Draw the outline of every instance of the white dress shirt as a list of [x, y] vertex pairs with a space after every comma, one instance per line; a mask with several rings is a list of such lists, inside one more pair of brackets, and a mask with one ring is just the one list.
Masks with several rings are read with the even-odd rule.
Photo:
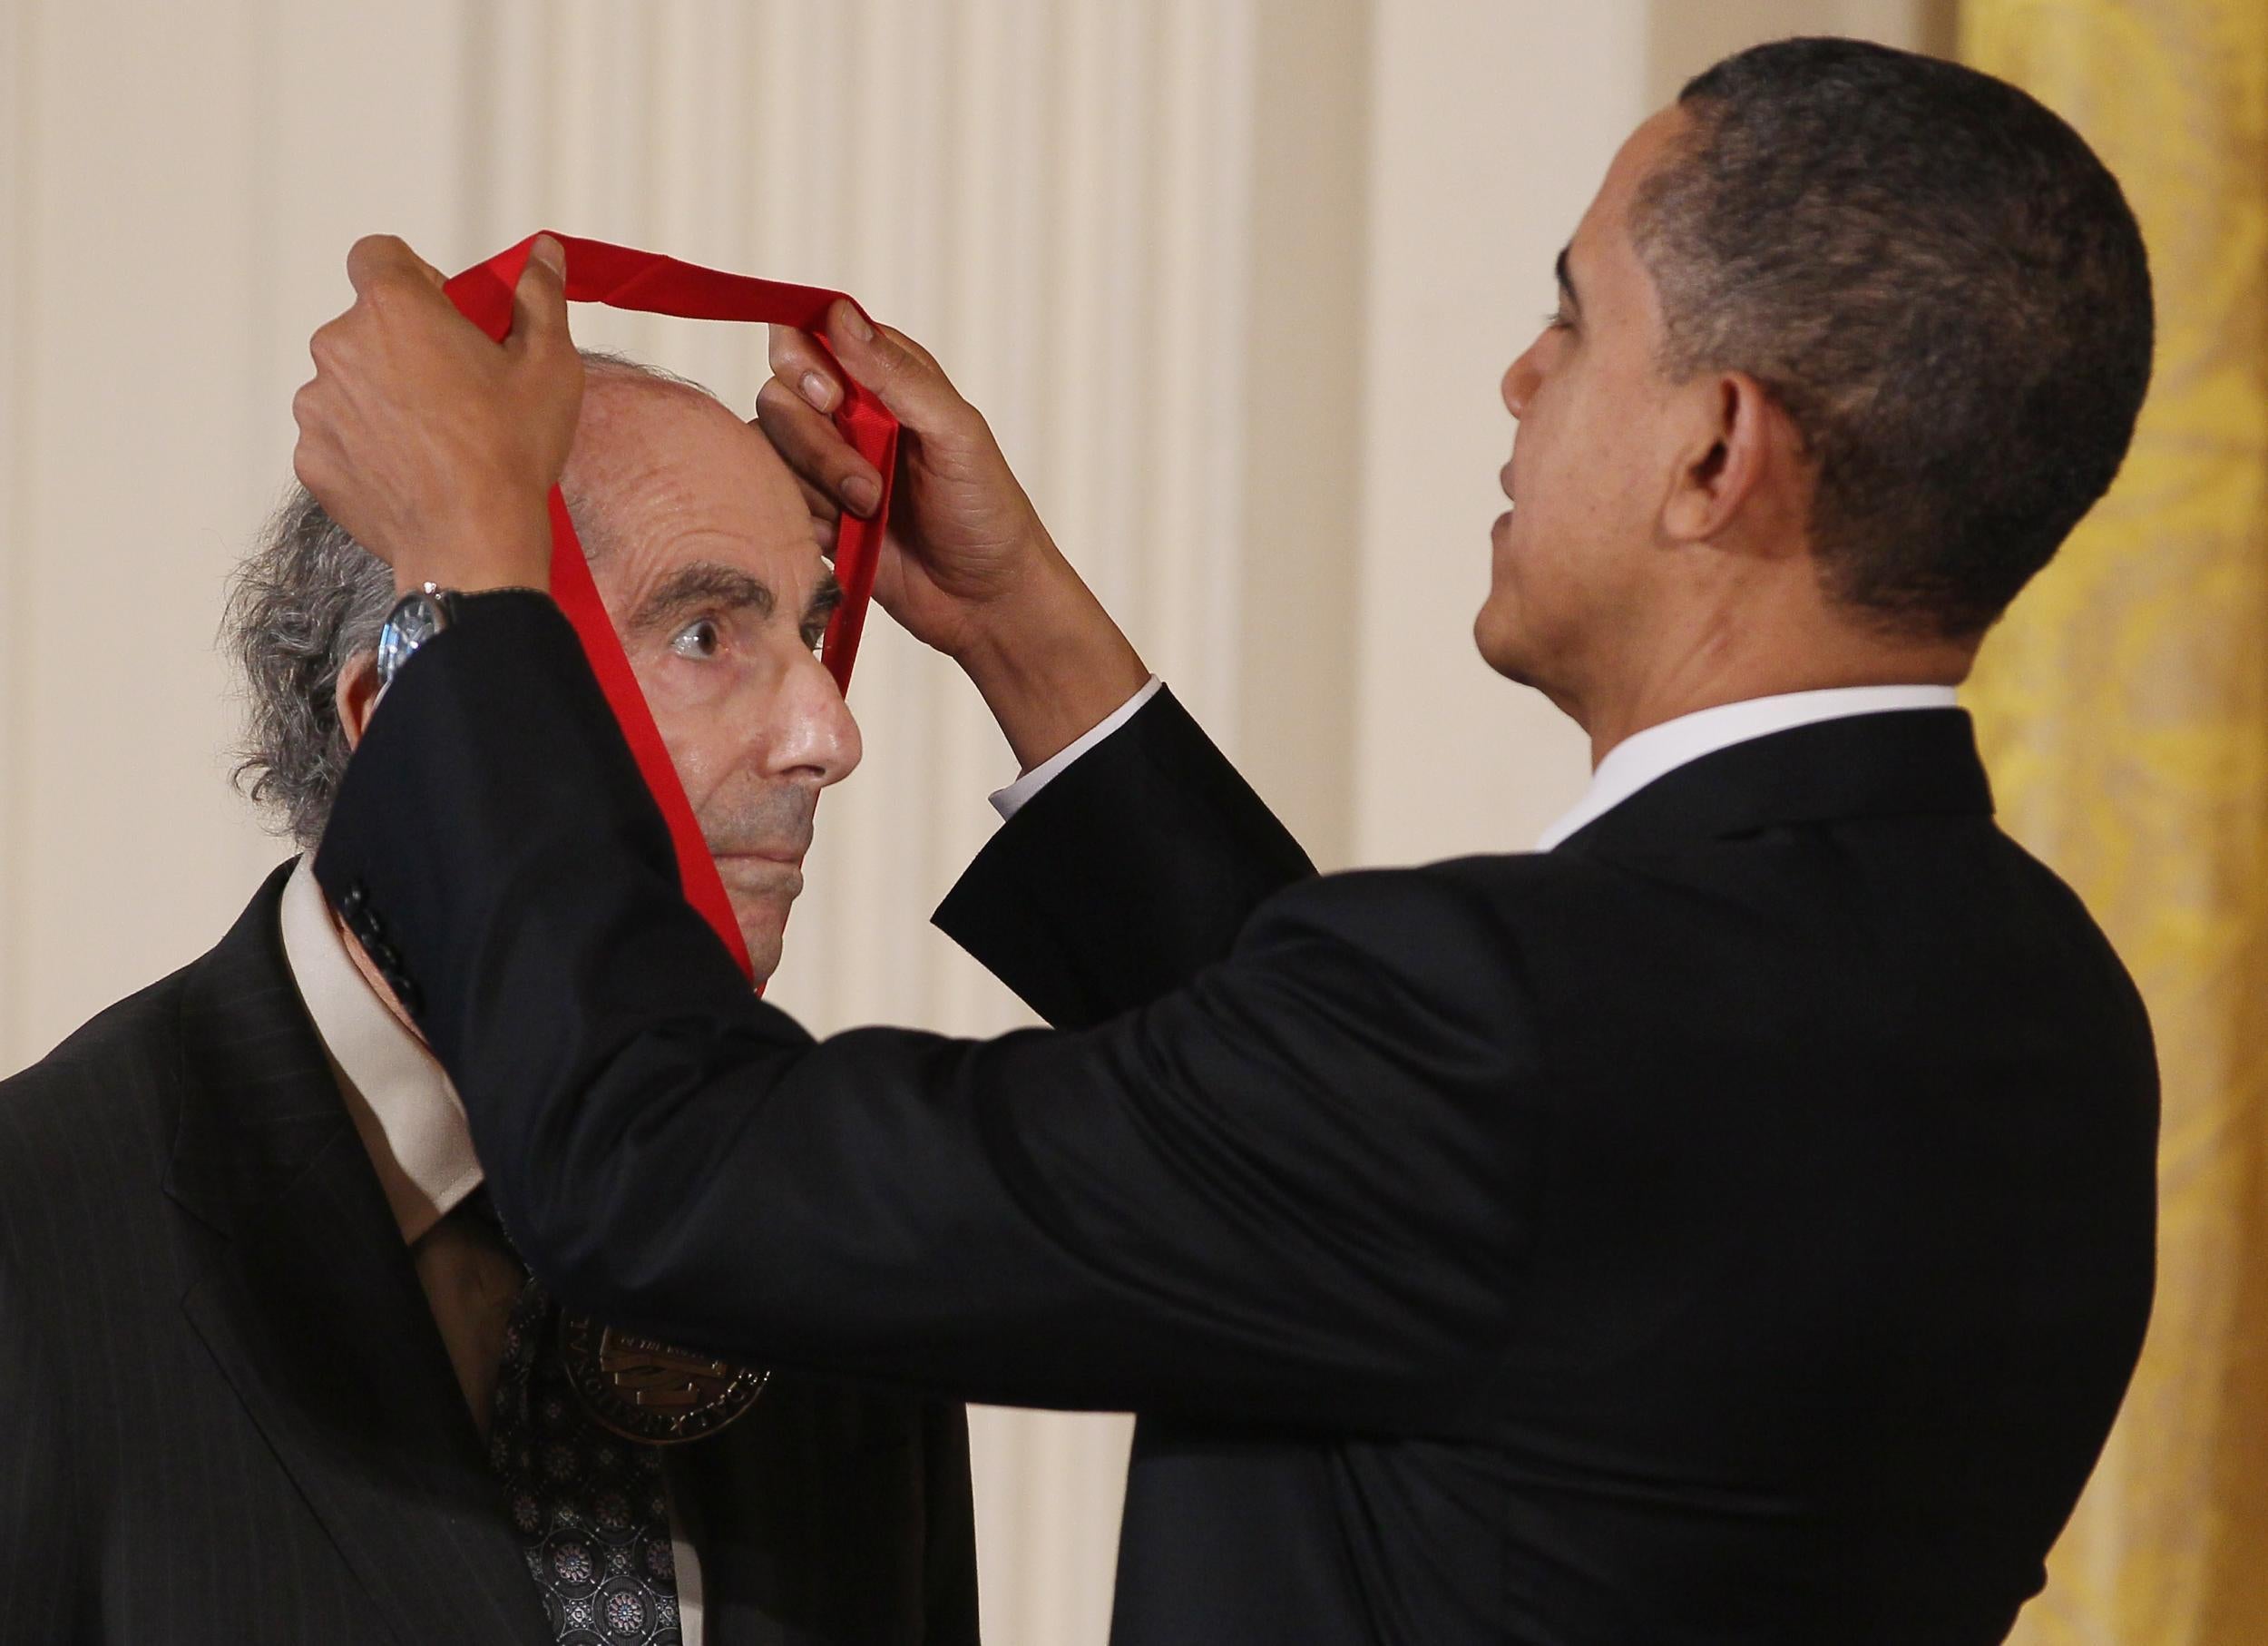
[[1547, 852], [1669, 772], [1703, 757], [1763, 736], [1823, 721], [1876, 713], [1957, 707], [1955, 689], [1939, 685], [1892, 685], [1821, 690], [1754, 699], [1696, 711], [1642, 730], [1617, 744], [1597, 766], [1587, 791], [1575, 807], [1542, 833], [1534, 849]]
[[[524, 1280], [520, 1262], [482, 1224], [448, 1216], [483, 1181], [462, 1102], [438, 1061], [371, 986], [350, 955], [312, 872], [311, 857], [303, 856], [285, 887], [279, 915], [286, 960], [337, 1080], [347, 1111], [370, 1158], [433, 1312], [437, 1328], [478, 1427], [485, 1436], [509, 1320]], [[670, 1521], [683, 1646], [700, 1646], [702, 1605], [699, 1562], [671, 1494]]]
[[1077, 760], [1119, 729], [1153, 698], [1162, 685], [1159, 677], [1152, 674], [1148, 682], [1114, 712], [1049, 759], [989, 798], [1003, 821], [1010, 818], [1038, 792]]

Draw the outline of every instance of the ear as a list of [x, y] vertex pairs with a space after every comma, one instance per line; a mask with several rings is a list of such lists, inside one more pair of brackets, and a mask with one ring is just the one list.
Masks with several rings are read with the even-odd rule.
[[350, 749], [357, 747], [379, 694], [375, 652], [364, 652], [350, 659], [341, 670], [335, 689], [335, 708]]
[[1750, 527], [1743, 535], [1752, 544], [1800, 546], [1808, 483], [1799, 436], [1784, 410], [1757, 380], [1745, 373], [1733, 372], [1707, 376], [1690, 385], [1692, 421], [1663, 516], [1663, 530], [1674, 542], [1695, 543], [1720, 540], [1738, 522]]

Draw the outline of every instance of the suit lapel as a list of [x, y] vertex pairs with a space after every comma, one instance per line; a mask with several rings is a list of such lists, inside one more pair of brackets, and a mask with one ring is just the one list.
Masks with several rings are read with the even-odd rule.
[[284, 962], [277, 913], [289, 865], [271, 877], [228, 937], [193, 967], [182, 1006], [183, 1105], [168, 1193], [220, 1237], [182, 1306], [248, 1412], [403, 1646], [459, 1637], [546, 1646], [552, 1636], [407, 1252]]

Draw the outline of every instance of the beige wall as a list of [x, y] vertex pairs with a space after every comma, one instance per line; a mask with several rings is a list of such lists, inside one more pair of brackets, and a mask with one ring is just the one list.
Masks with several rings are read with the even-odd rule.
[[1540, 698], [1496, 682], [1470, 643], [1471, 620], [1488, 586], [1489, 525], [1505, 505], [1497, 474], [1510, 454], [1512, 427], [1498, 384], [1555, 299], [1551, 267], [1621, 140], [1643, 113], [1647, 15], [1641, 0], [1593, 0], [1586, 5], [1480, 5], [1432, 0], [1380, 7], [1372, 62], [1371, 232], [1368, 236], [1360, 666], [1356, 676], [1355, 858], [1366, 862], [1409, 862], [1468, 852], [1524, 848], [1580, 789], [1589, 767], [1582, 736]]
[[[226, 572], [285, 481], [306, 335], [346, 299], [338, 260], [355, 233], [388, 227], [454, 268], [544, 224], [746, 269], [841, 283], [936, 346], [992, 420], [1062, 540], [1164, 671], [1329, 866], [1522, 847], [1581, 787], [1582, 740], [1539, 701], [1491, 681], [1468, 645], [1510, 429], [1495, 385], [1551, 299], [1549, 267], [1628, 126], [1718, 52], [1774, 34], [1832, 28], [1930, 44], [1946, 8], [1917, 0], [679, 0], [632, 8], [600, 0], [0, 0], [0, 1072], [29, 1063], [92, 1011], [207, 947], [281, 850], [224, 786], [234, 715], [213, 637]], [[866, 649], [855, 694], [869, 761], [829, 802], [776, 997], [821, 1029], [888, 1018], [980, 1034], [1025, 1020], [1017, 1004], [924, 926], [925, 913], [992, 827], [982, 797], [1012, 767], [969, 692], [883, 628]], [[1101, 1640], [1125, 1435], [1121, 1419], [975, 1415], [988, 1629], [995, 1646], [1079, 1646]], [[647, 351], [745, 403], [762, 368], [756, 334], [581, 311], [581, 336]]]

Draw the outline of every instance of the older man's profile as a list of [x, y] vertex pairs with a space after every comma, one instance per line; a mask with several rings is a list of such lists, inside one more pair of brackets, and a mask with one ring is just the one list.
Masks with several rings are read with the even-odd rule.
[[[797, 1378], [714, 1377], [742, 1396], [667, 1447], [641, 1439], [637, 1366], [620, 1410], [579, 1393], [566, 1355], [578, 1331], [527, 1272], [488, 1205], [461, 1104], [397, 999], [387, 945], [333, 916], [302, 854], [272, 873], [233, 928], [200, 960], [102, 1014], [37, 1065], [0, 1084], [0, 1390], [22, 1465], [0, 1504], [0, 1641], [640, 1641], [662, 1645], [973, 1641], [977, 1630], [965, 1429], [957, 1406]], [[760, 982], [777, 965], [819, 793], [857, 764], [858, 731], [814, 651], [837, 594], [799, 489], [766, 439], [698, 386], [618, 357], [588, 355], [589, 387], [565, 487], [592, 571], [721, 876]], [[311, 855], [378, 690], [373, 649], [395, 595], [392, 573], [298, 491], [238, 572], [226, 632], [247, 681], [249, 732], [239, 782]]]

